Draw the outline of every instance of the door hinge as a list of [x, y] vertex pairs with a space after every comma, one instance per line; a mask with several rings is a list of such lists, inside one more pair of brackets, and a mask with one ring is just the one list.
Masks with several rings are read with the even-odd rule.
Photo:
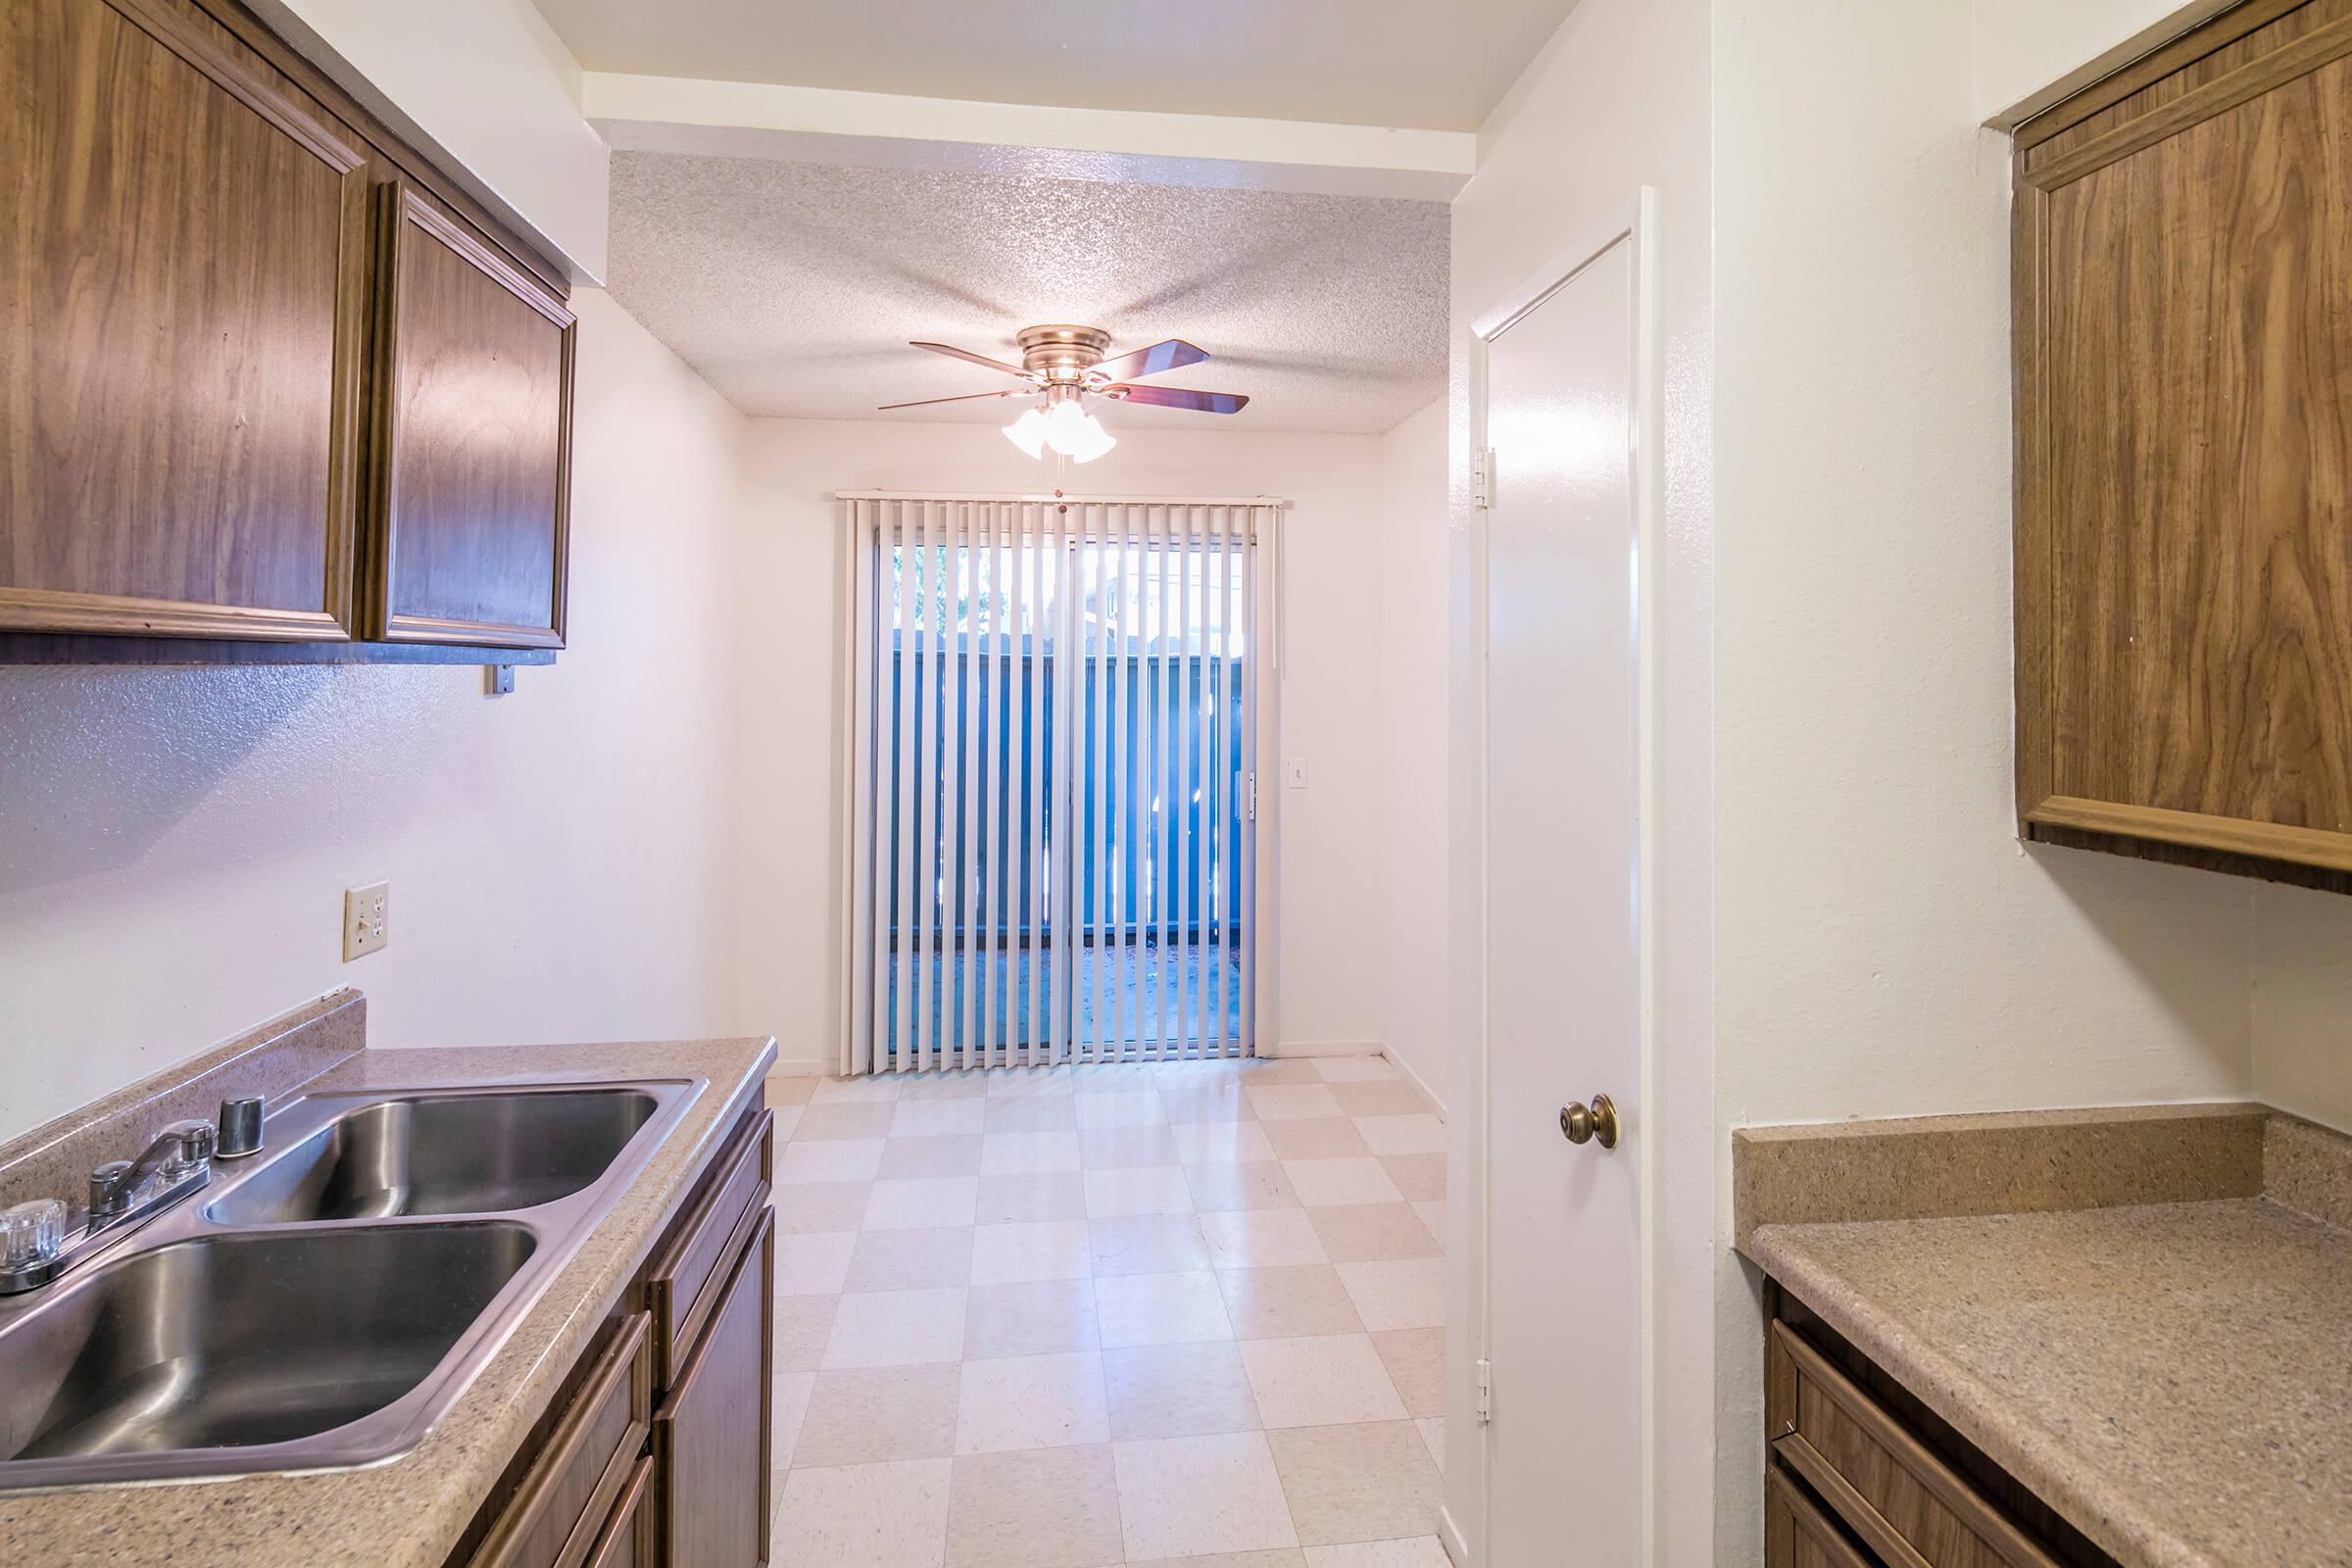
[[1257, 813], [1257, 785], [1255, 772], [1250, 772], [1247, 775], [1248, 789], [1248, 820], [1255, 821]]
[[1492, 1361], [1482, 1357], [1475, 1363], [1475, 1412], [1480, 1423], [1485, 1424], [1492, 1421]]
[[1494, 488], [1495, 456], [1493, 447], [1483, 447], [1474, 451], [1472, 480], [1474, 508], [1487, 511], [1492, 508]]

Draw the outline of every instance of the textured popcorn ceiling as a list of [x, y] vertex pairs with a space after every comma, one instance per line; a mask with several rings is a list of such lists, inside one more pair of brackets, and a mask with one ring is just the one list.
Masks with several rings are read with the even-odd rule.
[[1011, 378], [906, 346], [910, 339], [941, 341], [1018, 364], [1014, 335], [1023, 324], [1070, 320], [1111, 332], [1113, 354], [1178, 335], [1210, 352], [1212, 361], [1154, 377], [1159, 383], [1249, 394], [1251, 406], [1232, 416], [1096, 403], [1113, 432], [1153, 426], [1383, 432], [1444, 391], [1449, 210], [1436, 203], [843, 167], [624, 152], [613, 156], [611, 292], [626, 308], [746, 413], [767, 416], [1008, 423], [1023, 404], [996, 399], [877, 415], [880, 403], [996, 390]]
[[593, 71], [752, 81], [956, 99], [1463, 130], [1473, 130], [1571, 9], [1575, 0], [536, 0], [539, 9], [584, 67]]

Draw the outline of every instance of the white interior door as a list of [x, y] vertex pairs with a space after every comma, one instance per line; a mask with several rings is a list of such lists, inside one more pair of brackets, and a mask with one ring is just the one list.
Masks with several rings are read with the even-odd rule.
[[[1642, 403], [1638, 234], [1632, 227], [1532, 288], [1517, 311], [1484, 331], [1485, 443], [1492, 451], [1487, 536], [1487, 1348], [1493, 1387], [1488, 1454], [1488, 1561], [1494, 1568], [1629, 1568], [1642, 1560], [1642, 1422], [1641, 1293], [1642, 985], [1640, 974], [1640, 749], [1637, 418]], [[1607, 1095], [1619, 1118], [1616, 1147], [1565, 1138], [1561, 1107]]]

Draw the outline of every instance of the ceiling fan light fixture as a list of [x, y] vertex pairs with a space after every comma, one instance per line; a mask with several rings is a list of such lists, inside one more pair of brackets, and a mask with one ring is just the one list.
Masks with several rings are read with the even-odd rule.
[[1032, 407], [1003, 430], [1003, 434], [1013, 444], [1032, 459], [1041, 459], [1048, 435], [1048, 420], [1043, 411]]
[[1237, 414], [1250, 400], [1245, 395], [1129, 384], [1126, 378], [1154, 375], [1164, 370], [1208, 360], [1208, 354], [1180, 339], [1171, 339], [1106, 361], [1103, 357], [1111, 338], [1099, 328], [1064, 324], [1029, 326], [1017, 334], [1023, 357], [1020, 367], [948, 345], [917, 340], [912, 346], [1004, 372], [1027, 383], [1021, 387], [883, 405], [884, 411], [993, 398], [1042, 395], [1044, 406], [1030, 409], [1003, 430], [1008, 441], [1035, 460], [1048, 448], [1072, 461], [1087, 464], [1119, 444], [1083, 404], [1088, 396], [1221, 415]]
[[1082, 415], [1067, 431], [1054, 433], [1049, 437], [1055, 450], [1076, 463], [1084, 464], [1102, 456], [1116, 446], [1116, 441], [1093, 415]]

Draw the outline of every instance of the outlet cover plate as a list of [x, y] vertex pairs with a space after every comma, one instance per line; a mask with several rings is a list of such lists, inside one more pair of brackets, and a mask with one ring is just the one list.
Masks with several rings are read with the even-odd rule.
[[388, 942], [388, 880], [346, 889], [344, 905], [343, 937], [343, 958], [347, 962], [383, 948]]

